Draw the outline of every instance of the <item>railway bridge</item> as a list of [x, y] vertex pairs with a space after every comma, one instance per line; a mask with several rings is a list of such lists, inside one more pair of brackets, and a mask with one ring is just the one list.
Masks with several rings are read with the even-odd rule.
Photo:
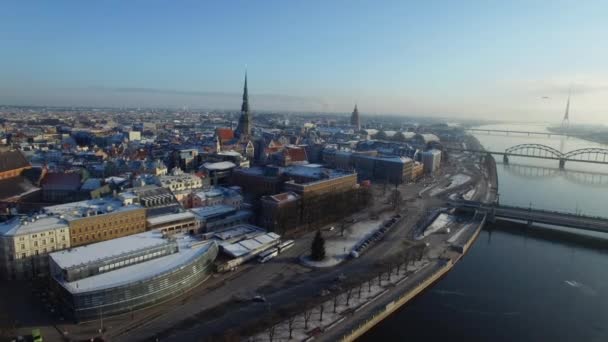
[[574, 150], [566, 153], [561, 152], [549, 146], [538, 144], [520, 144], [507, 148], [504, 152], [459, 148], [445, 148], [450, 152], [466, 152], [480, 154], [502, 155], [504, 164], [509, 164], [509, 157], [518, 157], [544, 159], [555, 160], [559, 162], [559, 168], [564, 169], [566, 162], [578, 162], [600, 164], [604, 164], [608, 165], [608, 149], [600, 148], [586, 148]]
[[608, 233], [608, 218], [587, 216], [578, 214], [560, 212], [537, 209], [500, 205], [497, 203], [484, 203], [476, 201], [458, 200], [450, 200], [447, 204], [451, 207], [465, 210], [487, 212], [489, 221], [501, 219], [525, 221], [530, 225], [534, 223], [546, 224], [566, 227], [590, 231]]

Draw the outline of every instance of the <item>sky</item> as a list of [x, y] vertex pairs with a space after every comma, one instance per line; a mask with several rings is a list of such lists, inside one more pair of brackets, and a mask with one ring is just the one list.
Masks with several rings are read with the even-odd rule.
[[568, 92], [572, 91], [571, 122], [594, 122], [608, 124], [608, 1], [494, 1], [490, 0], [468, 1], [341, 1], [337, 0], [277, 1], [60, 1], [4, 1], [0, 13], [0, 104], [11, 105], [177, 107], [239, 109], [244, 71], [248, 71], [251, 109], [277, 111], [350, 112], [356, 102], [362, 114], [396, 114], [517, 120], [562, 121]]

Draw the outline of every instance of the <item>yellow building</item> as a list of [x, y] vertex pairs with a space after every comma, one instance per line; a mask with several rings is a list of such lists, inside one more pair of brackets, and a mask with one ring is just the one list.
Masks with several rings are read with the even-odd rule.
[[0, 279], [30, 279], [48, 273], [48, 260], [47, 255], [52, 252], [71, 247], [69, 227], [67, 221], [56, 216], [39, 215], [30, 217], [17, 217], [0, 224]]
[[71, 243], [73, 247], [112, 239], [146, 231], [146, 209], [137, 204], [124, 205], [121, 201], [111, 198], [102, 198], [98, 199], [68, 203], [44, 208], [45, 212], [63, 218], [68, 221], [70, 231]]

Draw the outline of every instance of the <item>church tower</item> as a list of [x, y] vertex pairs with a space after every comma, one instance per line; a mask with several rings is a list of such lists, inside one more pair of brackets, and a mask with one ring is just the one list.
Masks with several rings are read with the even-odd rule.
[[236, 133], [239, 138], [243, 138], [251, 135], [251, 115], [249, 109], [248, 97], [247, 78], [247, 73], [245, 73], [244, 88], [243, 94], [243, 98], [241, 110], [241, 115], [238, 122]]
[[356, 104], [352, 113], [350, 121], [351, 125], [352, 126], [353, 126], [356, 131], [360, 131], [361, 128], [360, 123], [360, 119], [358, 109]]

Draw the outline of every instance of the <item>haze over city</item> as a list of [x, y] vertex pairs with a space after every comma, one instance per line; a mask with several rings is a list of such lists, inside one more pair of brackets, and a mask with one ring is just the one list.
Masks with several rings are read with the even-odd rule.
[[350, 112], [354, 102], [366, 113], [549, 121], [559, 122], [562, 118], [568, 91], [572, 91], [571, 115], [578, 122], [606, 123], [605, 112], [608, 107], [607, 59], [608, 47], [603, 42], [607, 33], [605, 21], [608, 6], [607, 2], [539, 1], [488, 2], [484, 1], [449, 2], [359, 1], [311, 1], [294, 3], [285, 1], [183, 2], [169, 8], [159, 2], [119, 1], [88, 3], [73, 1], [30, 3], [17, 1], [4, 4], [0, 23], [3, 51], [0, 57], [0, 105], [175, 107], [236, 109], [240, 95], [238, 90], [246, 67], [253, 87], [250, 100], [255, 110], [314, 112]]

